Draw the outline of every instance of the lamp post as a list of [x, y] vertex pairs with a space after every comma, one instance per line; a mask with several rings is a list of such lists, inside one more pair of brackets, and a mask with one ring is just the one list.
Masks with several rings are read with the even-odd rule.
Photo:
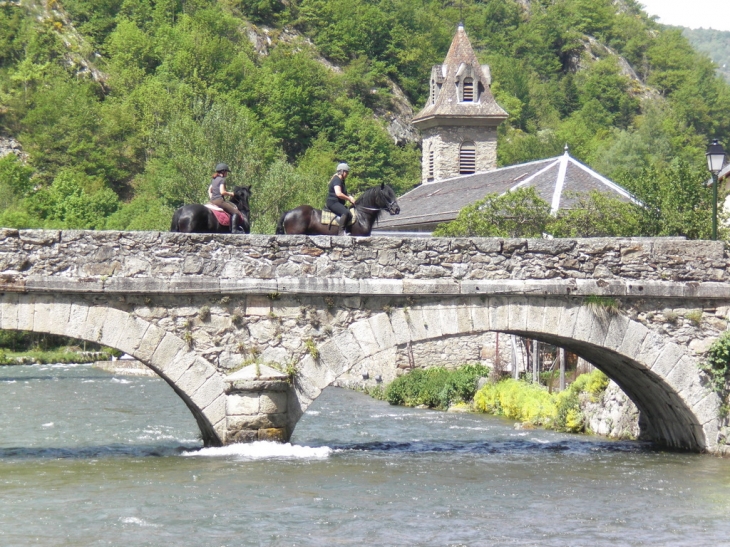
[[717, 211], [718, 189], [718, 174], [722, 168], [725, 160], [726, 154], [722, 146], [717, 139], [713, 139], [707, 150], [706, 155], [709, 170], [712, 174], [713, 184], [713, 205], [712, 228], [712, 239], [717, 241]]

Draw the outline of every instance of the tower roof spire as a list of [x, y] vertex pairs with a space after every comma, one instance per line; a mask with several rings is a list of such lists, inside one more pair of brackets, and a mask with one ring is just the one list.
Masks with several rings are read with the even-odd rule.
[[480, 65], [465, 31], [463, 23], [460, 22], [443, 64], [434, 66], [432, 71], [430, 100], [421, 112], [414, 117], [413, 124], [422, 129], [445, 123], [451, 125], [497, 125], [507, 118], [507, 114], [496, 102], [491, 92], [491, 77], [488, 65]]

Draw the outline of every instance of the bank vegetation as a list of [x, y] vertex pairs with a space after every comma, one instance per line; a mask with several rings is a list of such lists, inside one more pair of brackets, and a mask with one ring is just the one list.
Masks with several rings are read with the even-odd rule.
[[559, 431], [576, 433], [589, 431], [586, 418], [582, 409], [586, 402], [597, 402], [608, 386], [609, 380], [605, 374], [598, 370], [582, 374], [563, 391], [555, 392], [544, 386], [520, 380], [492, 375], [489, 368], [479, 364], [468, 364], [453, 370], [440, 367], [413, 370], [399, 377], [387, 386], [370, 392], [372, 396], [385, 400], [394, 405], [445, 410], [455, 407], [504, 417], [517, 422], [523, 427], [542, 427]]

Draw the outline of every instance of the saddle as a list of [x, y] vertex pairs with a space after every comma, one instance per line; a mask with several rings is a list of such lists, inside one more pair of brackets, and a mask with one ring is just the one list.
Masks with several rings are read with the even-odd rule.
[[[337, 219], [340, 217], [325, 207], [321, 211], [321, 224], [329, 226], [339, 226]], [[355, 223], [357, 216], [357, 212], [353, 207], [350, 211], [350, 220], [347, 226], [351, 226]]]
[[230, 226], [231, 222], [231, 218], [229, 214], [223, 209], [211, 203], [206, 203], [204, 206], [210, 210], [216, 217], [219, 223], [223, 226]]

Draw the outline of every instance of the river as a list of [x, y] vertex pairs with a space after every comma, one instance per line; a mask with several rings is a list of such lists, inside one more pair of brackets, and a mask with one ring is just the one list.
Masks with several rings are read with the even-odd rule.
[[484, 415], [444, 413], [391, 406], [358, 393], [334, 388], [327, 389], [299, 422], [290, 446], [260, 443], [202, 450], [195, 422], [183, 402], [159, 379], [113, 376], [84, 365], [0, 367], [0, 546], [332, 546], [445, 546], [528, 545], [552, 546], [717, 545], [730, 543], [730, 461], [704, 455], [661, 452], [643, 443], [624, 442], [538, 430], [516, 431], [511, 422]]

